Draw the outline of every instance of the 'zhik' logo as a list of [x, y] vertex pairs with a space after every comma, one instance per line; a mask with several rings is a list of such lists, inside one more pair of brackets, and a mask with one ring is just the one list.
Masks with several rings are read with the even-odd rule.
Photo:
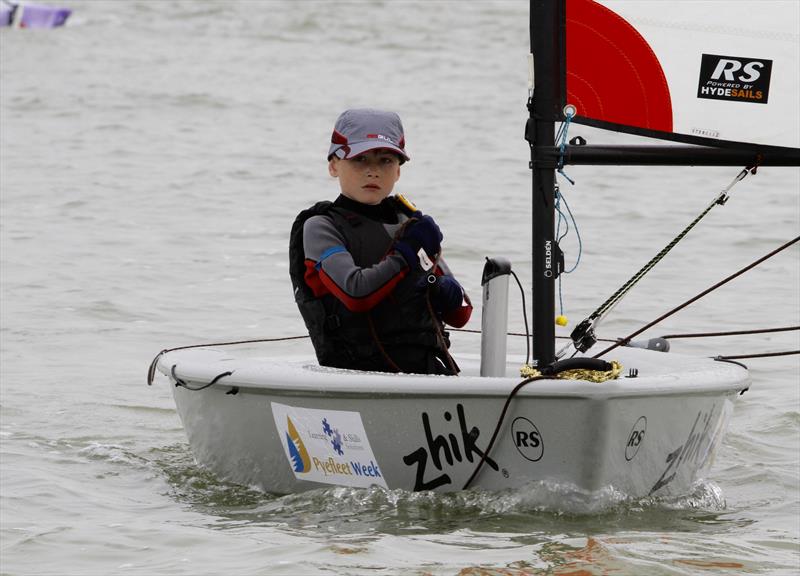
[[768, 95], [771, 76], [772, 60], [753, 58], [737, 57], [703, 54], [701, 63], [697, 97], [702, 98], [767, 104]]
[[287, 415], [287, 431], [286, 435], [287, 443], [292, 465], [294, 471], [300, 473], [309, 472], [311, 463], [308, 452], [298, 432], [290, 418]]

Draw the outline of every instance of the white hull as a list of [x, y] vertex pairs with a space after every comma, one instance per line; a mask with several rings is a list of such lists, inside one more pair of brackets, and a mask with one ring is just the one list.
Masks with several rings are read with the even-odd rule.
[[[294, 493], [331, 485], [368, 486], [375, 483], [390, 489], [452, 491], [461, 489], [473, 472], [490, 439], [508, 394], [522, 378], [454, 377], [368, 373], [322, 368], [310, 361], [243, 358], [218, 350], [196, 349], [167, 353], [159, 359], [158, 369], [169, 376], [174, 365], [176, 376], [192, 388], [202, 386], [223, 372], [234, 371], [203, 391], [191, 391], [182, 386], [173, 386], [176, 404], [197, 461], [225, 479], [276, 493]], [[724, 434], [736, 397], [750, 384], [747, 370], [735, 364], [625, 347], [612, 355], [624, 365], [623, 377], [600, 384], [570, 380], [546, 380], [529, 383], [512, 400], [493, 449], [470, 487], [495, 491], [541, 482], [561, 484], [589, 494], [613, 489], [631, 497], [682, 494], [708, 469]], [[478, 368], [467, 360], [458, 359], [466, 374]], [[625, 377], [631, 367], [639, 370], [636, 378]], [[468, 437], [474, 427], [479, 431], [478, 437]]]

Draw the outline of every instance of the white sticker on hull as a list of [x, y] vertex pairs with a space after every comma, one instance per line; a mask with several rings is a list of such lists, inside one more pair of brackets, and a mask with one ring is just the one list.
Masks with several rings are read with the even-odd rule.
[[296, 478], [328, 484], [361, 487], [374, 485], [387, 486], [371, 448], [359, 412], [323, 410], [295, 407], [272, 402], [271, 406], [277, 430], [290, 466]]

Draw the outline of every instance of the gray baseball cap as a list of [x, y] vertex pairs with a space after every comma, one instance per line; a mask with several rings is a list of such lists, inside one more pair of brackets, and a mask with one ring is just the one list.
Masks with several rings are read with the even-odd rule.
[[350, 109], [342, 113], [337, 119], [331, 139], [331, 144], [328, 155], [328, 160], [334, 155], [341, 159], [351, 159], [370, 150], [377, 149], [389, 150], [401, 156], [401, 163], [410, 159], [404, 149], [405, 143], [403, 127], [399, 116], [393, 112], [371, 109]]

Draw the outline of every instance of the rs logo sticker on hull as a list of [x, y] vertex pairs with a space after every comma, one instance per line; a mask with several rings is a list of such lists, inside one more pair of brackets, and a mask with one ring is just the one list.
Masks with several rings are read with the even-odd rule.
[[627, 442], [625, 449], [625, 457], [627, 461], [632, 460], [636, 455], [644, 439], [647, 426], [647, 417], [641, 416], [636, 422], [628, 435]]
[[533, 422], [523, 417], [516, 417], [512, 424], [512, 438], [515, 446], [522, 456], [528, 460], [534, 462], [538, 461], [542, 458], [544, 446], [541, 434]]

